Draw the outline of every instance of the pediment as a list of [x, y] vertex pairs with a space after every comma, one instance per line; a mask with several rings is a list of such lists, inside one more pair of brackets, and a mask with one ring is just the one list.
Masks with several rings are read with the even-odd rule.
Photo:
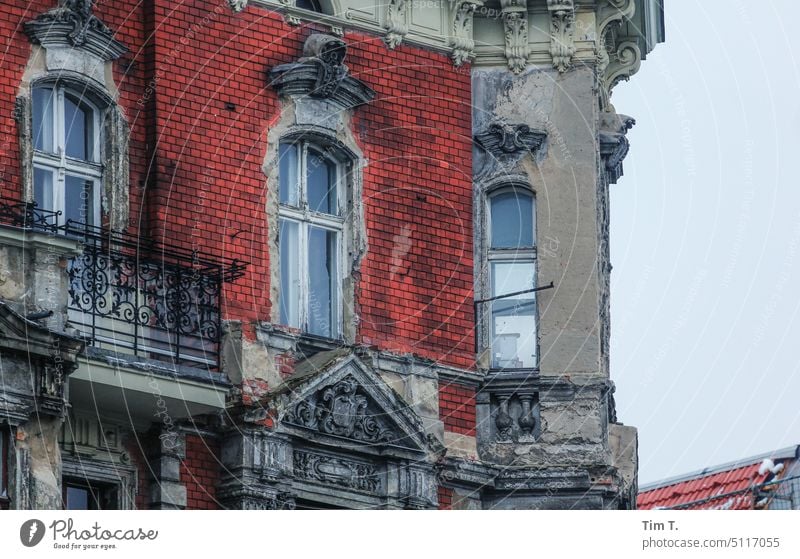
[[303, 364], [280, 391], [279, 421], [281, 428], [292, 430], [315, 441], [368, 451], [384, 452], [391, 448], [419, 453], [437, 452], [424, 433], [422, 422], [417, 415], [383, 380], [377, 373], [352, 354], [334, 351]]
[[15, 311], [7, 304], [0, 300], [0, 348], [45, 358], [52, 358], [54, 349], [56, 347], [62, 359], [69, 362], [75, 362], [79, 353], [83, 350], [84, 342], [77, 338], [53, 331], [42, 325], [27, 319]]

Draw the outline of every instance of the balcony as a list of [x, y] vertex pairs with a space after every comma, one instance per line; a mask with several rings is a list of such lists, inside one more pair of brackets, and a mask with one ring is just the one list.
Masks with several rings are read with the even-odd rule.
[[59, 213], [41, 209], [34, 204], [0, 198], [0, 224], [26, 231], [40, 232], [79, 241], [83, 251], [67, 263], [68, 286], [68, 323], [79, 331], [89, 345], [104, 353], [109, 352], [165, 362], [170, 365], [218, 370], [221, 336], [220, 302], [223, 284], [234, 281], [244, 274], [246, 263], [174, 247], [166, 247], [128, 234], [113, 232], [69, 221], [59, 226]]

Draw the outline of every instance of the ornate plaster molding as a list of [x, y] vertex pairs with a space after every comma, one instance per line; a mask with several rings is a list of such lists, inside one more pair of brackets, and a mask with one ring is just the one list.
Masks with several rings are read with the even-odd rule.
[[546, 132], [532, 129], [527, 124], [511, 124], [499, 121], [491, 124], [486, 130], [475, 135], [476, 142], [496, 159], [500, 159], [517, 154], [523, 151], [533, 152], [540, 147], [547, 136]]
[[370, 401], [354, 377], [348, 376], [314, 395], [295, 404], [286, 416], [286, 421], [291, 424], [315, 430], [325, 434], [338, 436], [370, 443], [380, 443], [399, 440], [403, 437], [380, 419], [380, 414], [370, 409]]
[[378, 470], [374, 464], [367, 462], [353, 460], [300, 450], [295, 450], [293, 456], [293, 471], [295, 476], [300, 479], [315, 481], [370, 493], [379, 493], [382, 489], [381, 479]]
[[375, 97], [375, 91], [361, 81], [348, 74], [348, 68], [343, 62], [346, 55], [346, 43], [337, 37], [321, 34], [311, 34], [306, 41], [303, 50], [303, 57], [296, 62], [277, 66], [270, 71], [270, 84], [282, 95], [295, 96], [307, 96], [320, 99], [327, 99], [346, 110], [369, 102]]
[[394, 49], [402, 43], [403, 39], [409, 32], [409, 27], [407, 21], [407, 0], [390, 0], [387, 6], [386, 19], [385, 27], [387, 31], [384, 39], [389, 48]]
[[642, 54], [639, 46], [636, 42], [630, 41], [625, 41], [618, 45], [615, 51], [609, 55], [610, 60], [608, 65], [602, 75], [601, 103], [603, 108], [607, 108], [613, 88], [620, 82], [628, 79], [640, 69], [642, 58]]
[[228, 3], [231, 9], [234, 13], [238, 13], [244, 10], [248, 4], [248, 0], [228, 0]]
[[547, 5], [550, 15], [551, 46], [550, 50], [553, 60], [553, 67], [562, 73], [569, 69], [572, 64], [572, 58], [575, 52], [574, 36], [575, 18], [575, 10], [573, 0], [548, 0]]
[[504, 28], [505, 48], [505, 54], [510, 70], [516, 74], [520, 73], [526, 68], [529, 51], [528, 38], [528, 23], [527, 0], [501, 0], [501, 11]]
[[114, 38], [114, 32], [92, 13], [93, 0], [59, 0], [58, 6], [25, 23], [24, 30], [32, 43], [41, 45], [45, 48], [76, 48], [88, 51], [105, 61], [115, 60], [127, 51], [126, 47]]
[[451, 55], [455, 66], [460, 66], [465, 63], [471, 61], [474, 57], [473, 22], [474, 13], [477, 6], [483, 4], [477, 0], [451, 0], [453, 7], [453, 16], [451, 46], [453, 50]]
[[[641, 62], [641, 53], [637, 45], [633, 44], [633, 51], [623, 50], [624, 39], [621, 43], [617, 33], [621, 23], [634, 16], [636, 8], [635, 0], [605, 0], [599, 4], [596, 16], [598, 33], [597, 46], [597, 71], [601, 85], [601, 104], [604, 109], [608, 106], [611, 91], [616, 84], [623, 79], [627, 79], [637, 71]], [[630, 68], [626, 76], [624, 71], [620, 73], [621, 65], [626, 65]]]
[[610, 105], [609, 109], [601, 114], [599, 138], [600, 151], [609, 183], [616, 183], [623, 174], [623, 161], [629, 150], [630, 144], [625, 134], [635, 125], [635, 119], [626, 115], [618, 115]]

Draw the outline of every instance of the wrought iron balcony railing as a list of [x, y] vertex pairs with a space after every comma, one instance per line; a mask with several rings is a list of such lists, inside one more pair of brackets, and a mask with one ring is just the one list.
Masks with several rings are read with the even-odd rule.
[[69, 221], [60, 226], [56, 225], [57, 213], [41, 210], [34, 205], [0, 199], [0, 223], [29, 230], [39, 230], [78, 239], [83, 243], [83, 253], [68, 262], [69, 291], [68, 310], [70, 324], [82, 333], [92, 346], [137, 356], [168, 361], [185, 366], [218, 368], [221, 333], [220, 301], [223, 283], [235, 281], [244, 274], [246, 263], [238, 260], [212, 256], [176, 247], [167, 247], [127, 234], [114, 232]]

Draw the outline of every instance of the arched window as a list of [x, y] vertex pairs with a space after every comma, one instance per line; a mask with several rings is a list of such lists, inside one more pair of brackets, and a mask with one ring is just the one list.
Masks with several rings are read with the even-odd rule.
[[81, 95], [59, 85], [37, 86], [32, 91], [33, 197], [40, 207], [61, 212], [57, 225], [63, 225], [67, 220], [88, 225], [99, 225], [100, 196], [103, 168], [100, 162], [101, 126], [99, 110]]
[[344, 164], [318, 146], [305, 141], [280, 143], [279, 152], [279, 243], [280, 265], [280, 322], [318, 336], [333, 338], [340, 338], [342, 310], [340, 266], [345, 223], [342, 211]]
[[523, 293], [536, 287], [535, 198], [529, 190], [516, 187], [508, 187], [492, 192], [488, 199], [487, 223], [488, 227], [487, 259], [491, 304], [490, 323], [491, 368], [534, 368], [537, 364], [537, 321], [535, 292]]
[[323, 11], [319, 0], [296, 0], [295, 7], [319, 13], [323, 13]]

